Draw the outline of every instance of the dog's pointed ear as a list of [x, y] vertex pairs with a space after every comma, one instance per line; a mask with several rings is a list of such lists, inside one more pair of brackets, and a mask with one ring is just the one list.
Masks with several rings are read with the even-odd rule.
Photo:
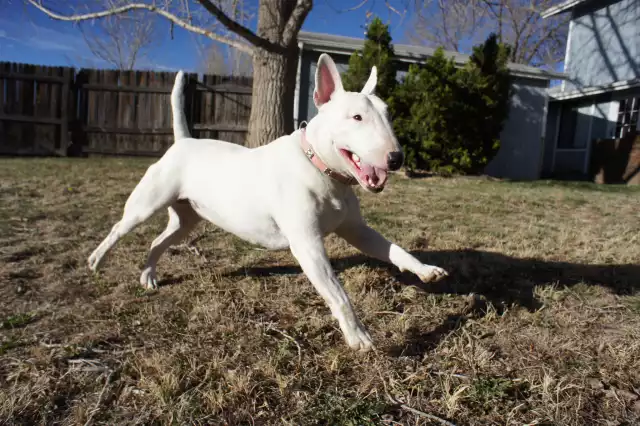
[[365, 85], [361, 91], [362, 94], [369, 95], [373, 94], [377, 84], [377, 67], [373, 66], [369, 77]]
[[314, 101], [317, 108], [318, 108], [329, 101], [334, 93], [340, 92], [344, 90], [340, 75], [334, 62], [330, 56], [323, 53], [320, 57], [318, 61], [315, 78]]

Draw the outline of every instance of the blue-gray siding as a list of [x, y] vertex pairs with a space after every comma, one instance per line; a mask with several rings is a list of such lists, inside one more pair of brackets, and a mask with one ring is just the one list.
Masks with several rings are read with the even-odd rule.
[[590, 2], [582, 7], [578, 7], [573, 11], [571, 24], [570, 39], [568, 43], [568, 62], [564, 71], [570, 75], [572, 82], [566, 82], [565, 90], [574, 90], [582, 87], [608, 84], [618, 81], [640, 78], [640, 0], [626, 0], [618, 1], [606, 0], [597, 2]]
[[542, 150], [547, 81], [516, 79], [513, 84], [513, 93], [508, 118], [505, 122], [500, 138], [501, 146], [496, 156], [487, 166], [486, 173], [492, 176], [520, 180], [531, 180], [539, 178], [542, 163]]

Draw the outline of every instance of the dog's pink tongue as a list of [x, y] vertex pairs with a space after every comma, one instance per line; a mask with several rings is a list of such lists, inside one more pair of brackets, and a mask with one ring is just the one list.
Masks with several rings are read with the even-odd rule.
[[385, 183], [387, 178], [387, 171], [383, 169], [367, 164], [362, 164], [361, 169], [362, 173], [366, 180], [367, 175], [371, 180], [371, 184], [378, 186]]
[[360, 166], [360, 170], [361, 170], [363, 176], [368, 176], [372, 178], [374, 177], [376, 173], [375, 172], [374, 167], [370, 165], [363, 162], [362, 162]]

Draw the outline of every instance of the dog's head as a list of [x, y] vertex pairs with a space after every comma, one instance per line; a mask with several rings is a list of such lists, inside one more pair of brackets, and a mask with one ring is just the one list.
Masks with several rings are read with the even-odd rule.
[[362, 187], [372, 192], [380, 192], [384, 187], [390, 170], [397, 170], [403, 165], [404, 155], [392, 129], [387, 110], [387, 105], [373, 93], [377, 83], [377, 69], [373, 66], [369, 78], [361, 92], [348, 92], [344, 90], [340, 75], [334, 62], [328, 54], [322, 54], [319, 59], [315, 77], [314, 101], [319, 113], [309, 124], [308, 129], [315, 149], [326, 164], [335, 171], [354, 176]]

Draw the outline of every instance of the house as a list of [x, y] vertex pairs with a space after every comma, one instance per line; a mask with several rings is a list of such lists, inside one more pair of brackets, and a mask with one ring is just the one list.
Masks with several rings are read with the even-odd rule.
[[[510, 63], [508, 67], [513, 78], [513, 95], [509, 115], [501, 136], [501, 148], [486, 170], [488, 174], [498, 177], [522, 180], [539, 179], [542, 168], [545, 122], [547, 114], [547, 90], [552, 80], [563, 79], [564, 73], [551, 72], [520, 64]], [[313, 100], [314, 79], [317, 61], [321, 53], [330, 53], [341, 73], [347, 70], [349, 59], [353, 52], [364, 47], [364, 39], [301, 31], [298, 37], [300, 52], [295, 94], [294, 119], [296, 127], [303, 121], [309, 120], [317, 113]], [[394, 48], [399, 64], [399, 77], [407, 73], [410, 65], [414, 63], [421, 63], [434, 54], [435, 49], [421, 46], [395, 44]], [[454, 52], [446, 52], [447, 57], [453, 58], [455, 63], [461, 66], [468, 61], [468, 56]]]
[[[594, 163], [607, 160], [600, 157], [605, 151], [596, 148], [604, 142], [620, 145], [620, 141], [634, 140], [639, 125], [638, 112], [640, 105], [640, 0], [568, 0], [542, 12], [543, 18], [567, 13], [570, 23], [563, 72], [569, 76], [562, 84], [549, 90], [549, 99], [545, 150], [543, 156], [543, 176], [587, 177], [593, 171]], [[626, 167], [634, 141], [627, 144], [627, 151], [622, 168]], [[636, 142], [636, 152], [640, 157], [640, 152]]]

